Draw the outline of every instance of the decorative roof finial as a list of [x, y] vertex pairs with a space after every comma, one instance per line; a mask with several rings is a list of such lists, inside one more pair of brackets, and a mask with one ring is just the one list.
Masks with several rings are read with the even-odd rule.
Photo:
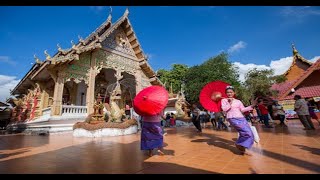
[[48, 61], [51, 57], [48, 53], [46, 49], [44, 52], [45, 56], [46, 54], [46, 58]]
[[110, 6], [109, 14], [108, 19], [109, 20], [111, 20], [112, 16], [112, 7]]
[[128, 16], [129, 15], [129, 11], [128, 7], [127, 7], [124, 13], [124, 16]]
[[42, 63], [38, 57], [37, 58], [36, 54], [34, 54], [34, 58], [37, 64], [41, 64]]
[[75, 45], [73, 41], [74, 40], [71, 40], [72, 48], [76, 46]]
[[294, 55], [298, 54], [298, 52], [296, 48], [295, 47], [294, 43], [292, 43], [293, 52], [293, 56]]
[[58, 51], [61, 51], [62, 49], [60, 45], [59, 46], [59, 42], [57, 45], [58, 49]]
[[84, 41], [80, 35], [78, 35], [79, 42], [83, 44], [84, 46]]

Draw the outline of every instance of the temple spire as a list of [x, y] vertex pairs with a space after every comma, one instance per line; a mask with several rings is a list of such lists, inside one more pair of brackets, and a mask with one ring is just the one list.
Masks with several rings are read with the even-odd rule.
[[127, 7], [124, 13], [124, 16], [128, 16], [129, 15], [129, 11], [128, 7]]
[[112, 17], [112, 7], [110, 6], [109, 14], [107, 20], [110, 21], [111, 21]]
[[294, 56], [298, 54], [298, 52], [296, 48], [295, 47], [294, 43], [292, 43], [293, 54]]

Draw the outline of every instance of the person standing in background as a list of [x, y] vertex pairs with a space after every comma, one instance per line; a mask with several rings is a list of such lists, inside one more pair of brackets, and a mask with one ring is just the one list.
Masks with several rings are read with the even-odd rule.
[[305, 130], [313, 130], [315, 129], [310, 117], [309, 108], [307, 102], [303, 99], [302, 99], [300, 95], [295, 95], [294, 98], [296, 100], [294, 106], [294, 110], [298, 115], [301, 122], [305, 128]]

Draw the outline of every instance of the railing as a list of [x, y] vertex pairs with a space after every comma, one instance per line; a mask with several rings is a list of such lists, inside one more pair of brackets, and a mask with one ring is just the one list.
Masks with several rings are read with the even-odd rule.
[[87, 113], [87, 109], [86, 106], [80, 106], [66, 105], [62, 105], [62, 114], [60, 115], [64, 116], [75, 115], [80, 115], [85, 114]]
[[50, 115], [51, 113], [51, 107], [47, 108], [45, 108], [42, 110], [42, 114], [43, 116], [46, 115]]

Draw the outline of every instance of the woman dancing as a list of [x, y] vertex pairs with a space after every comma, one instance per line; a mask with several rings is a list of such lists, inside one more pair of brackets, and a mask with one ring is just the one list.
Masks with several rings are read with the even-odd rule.
[[227, 119], [230, 123], [239, 133], [239, 137], [235, 144], [236, 146], [241, 152], [243, 154], [252, 155], [245, 150], [248, 149], [253, 145], [254, 141], [254, 136], [251, 130], [250, 126], [245, 118], [242, 113], [248, 111], [252, 110], [255, 105], [256, 107], [257, 101], [258, 100], [253, 101], [251, 106], [245, 107], [244, 107], [243, 103], [239, 100], [234, 98], [235, 92], [234, 87], [230, 86], [226, 86], [226, 92], [227, 98], [225, 98], [221, 100], [221, 104], [222, 110], [226, 112], [227, 114]]
[[155, 115], [151, 116], [142, 116], [142, 122], [141, 141], [141, 150], [147, 150], [150, 157], [153, 156], [153, 150], [155, 149], [159, 149], [157, 150], [159, 154], [160, 155], [164, 155], [163, 150], [163, 134], [161, 124], [161, 118], [165, 119], [165, 117], [159, 113]]

